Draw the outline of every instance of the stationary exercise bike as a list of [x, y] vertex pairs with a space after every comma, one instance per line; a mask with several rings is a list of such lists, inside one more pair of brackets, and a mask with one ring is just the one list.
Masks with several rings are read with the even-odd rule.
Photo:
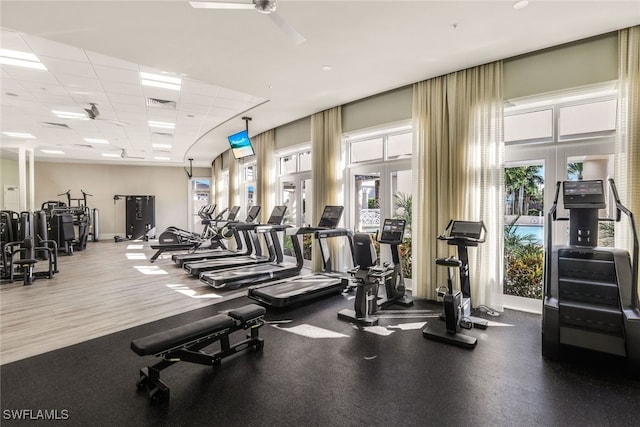
[[[346, 309], [341, 310], [338, 314], [339, 319], [353, 322], [367, 326], [375, 325], [379, 322], [376, 314], [378, 310], [390, 305], [412, 306], [413, 302], [412, 298], [406, 296], [404, 280], [398, 246], [402, 244], [406, 222], [401, 219], [386, 219], [383, 225], [382, 234], [379, 243], [389, 245], [392, 256], [392, 263], [384, 263], [380, 265], [376, 265], [377, 256], [369, 234], [357, 232], [354, 236], [355, 260], [358, 266], [349, 272], [355, 279], [356, 293], [354, 310]], [[384, 285], [385, 297], [378, 297], [380, 285]]]
[[[436, 258], [435, 263], [439, 266], [446, 267], [448, 271], [447, 287], [445, 291], [438, 290], [438, 296], [442, 298], [444, 309], [441, 318], [444, 322], [444, 326], [438, 323], [428, 325], [423, 331], [423, 337], [467, 348], [475, 348], [478, 339], [461, 333], [461, 329], [469, 329], [473, 328], [486, 329], [489, 324], [486, 320], [471, 316], [471, 302], [470, 279], [468, 256], [468, 247], [476, 247], [485, 241], [486, 229], [482, 221], [462, 221], [450, 220], [443, 234], [436, 239], [446, 241], [448, 245], [457, 246], [458, 257]], [[454, 271], [457, 267], [459, 274], [459, 281], [460, 289], [454, 289]]]

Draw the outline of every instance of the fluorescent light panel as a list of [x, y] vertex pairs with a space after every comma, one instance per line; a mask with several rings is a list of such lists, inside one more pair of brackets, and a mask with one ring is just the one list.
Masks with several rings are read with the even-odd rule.
[[105, 139], [91, 138], [83, 138], [85, 142], [96, 144], [109, 144], [109, 141]]
[[170, 159], [170, 157], [162, 156], [155, 156], [154, 159], [156, 160], [165, 161], [169, 161]]
[[63, 151], [59, 150], [42, 149], [40, 150], [42, 153], [51, 154], [65, 154]]
[[104, 157], [117, 158], [121, 157], [121, 155], [120, 154], [110, 153], [102, 153], [101, 155]]
[[6, 49], [0, 49], [0, 63], [2, 64], [16, 66], [26, 68], [36, 69], [46, 71], [46, 67], [41, 63], [35, 54], [28, 52], [17, 51]]
[[29, 133], [13, 132], [7, 131], [3, 131], [2, 134], [3, 134], [10, 137], [28, 139], [35, 139], [35, 136]]
[[152, 147], [156, 149], [170, 149], [172, 148], [172, 144], [166, 144], [156, 143], [152, 143]]
[[79, 119], [88, 120], [88, 119], [85, 113], [68, 112], [56, 110], [52, 110], [52, 114], [53, 112], [57, 117], [67, 119]]
[[174, 123], [165, 122], [153, 121], [149, 120], [148, 123], [150, 127], [162, 128], [167, 129], [172, 129], [176, 128]]
[[179, 91], [181, 88], [181, 80], [180, 78], [163, 75], [156, 74], [144, 72], [140, 72], [141, 82], [142, 85], [162, 88]]

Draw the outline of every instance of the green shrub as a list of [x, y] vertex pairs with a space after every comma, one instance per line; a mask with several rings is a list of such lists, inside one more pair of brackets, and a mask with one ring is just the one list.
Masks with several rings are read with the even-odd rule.
[[505, 268], [505, 283], [504, 290], [505, 294], [538, 299], [542, 299], [543, 273], [543, 251], [539, 246], [531, 245], [516, 253], [508, 254], [505, 258], [506, 263]]

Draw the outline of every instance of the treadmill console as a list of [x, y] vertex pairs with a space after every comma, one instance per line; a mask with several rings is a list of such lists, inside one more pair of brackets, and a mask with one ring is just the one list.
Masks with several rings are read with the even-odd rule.
[[336, 228], [340, 221], [344, 208], [343, 206], [325, 206], [320, 220], [318, 226], [320, 228]]
[[252, 206], [249, 210], [245, 221], [246, 223], [250, 223], [254, 221], [258, 216], [261, 210], [261, 206]]
[[283, 222], [285, 214], [286, 214], [287, 208], [286, 206], [275, 206], [267, 222], [267, 224], [274, 225], [279, 225]]
[[380, 243], [384, 243], [392, 245], [398, 245], [402, 243], [403, 239], [406, 222], [402, 219], [385, 219], [382, 230], [382, 234], [379, 240]]
[[232, 206], [228, 214], [227, 221], [233, 221], [235, 220], [240, 209], [240, 206]]
[[565, 209], [580, 208], [602, 209], [606, 207], [602, 180], [584, 180], [580, 181], [563, 181], [563, 201]]

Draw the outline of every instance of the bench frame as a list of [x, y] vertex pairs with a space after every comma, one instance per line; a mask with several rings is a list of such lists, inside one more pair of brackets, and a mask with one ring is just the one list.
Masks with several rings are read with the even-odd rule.
[[[173, 348], [167, 349], [155, 354], [156, 357], [162, 357], [161, 361], [140, 370], [140, 376], [136, 384], [138, 389], [147, 389], [151, 402], [160, 404], [168, 403], [170, 395], [170, 389], [160, 378], [160, 372], [165, 369], [181, 361], [215, 367], [221, 364], [222, 359], [242, 351], [254, 348], [258, 351], [262, 350], [264, 346], [263, 339], [259, 337], [259, 328], [264, 325], [264, 313], [253, 318], [243, 321], [234, 317], [231, 311], [230, 316], [234, 321], [234, 325], [213, 331], [207, 335]], [[249, 332], [243, 340], [230, 344], [230, 334], [236, 331], [249, 329]], [[206, 353], [200, 350], [218, 341], [220, 342], [220, 350], [213, 353]]]

